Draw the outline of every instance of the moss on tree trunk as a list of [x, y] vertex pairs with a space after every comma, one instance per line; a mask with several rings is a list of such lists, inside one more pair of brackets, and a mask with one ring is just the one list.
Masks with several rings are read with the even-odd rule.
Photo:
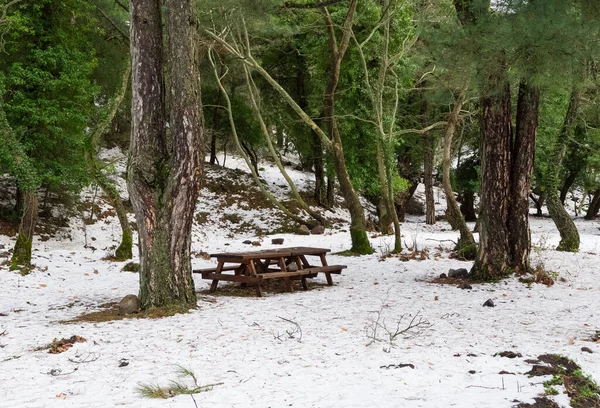
[[32, 247], [32, 243], [37, 219], [38, 207], [38, 200], [36, 190], [23, 190], [23, 213], [16, 242], [14, 248], [11, 260], [11, 270], [15, 270], [21, 267], [28, 267], [31, 265]]

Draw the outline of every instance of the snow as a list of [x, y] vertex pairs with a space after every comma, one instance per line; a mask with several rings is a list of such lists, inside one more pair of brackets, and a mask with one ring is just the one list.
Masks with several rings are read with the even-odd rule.
[[[332, 248], [329, 263], [349, 265], [340, 275], [334, 275], [334, 287], [322, 286], [291, 293], [266, 293], [264, 298], [199, 295], [198, 309], [186, 314], [159, 319], [128, 319], [114, 322], [65, 324], [59, 323], [138, 291], [138, 274], [120, 271], [124, 264], [102, 260], [117, 245], [120, 235], [118, 222], [114, 216], [85, 227], [89, 248], [84, 248], [83, 221], [72, 219], [70, 240], [58, 238], [34, 242], [34, 272], [24, 277], [0, 265], [0, 397], [0, 407], [299, 407], [508, 407], [542, 394], [544, 377], [527, 378], [531, 365], [523, 361], [547, 353], [564, 354], [579, 364], [584, 372], [600, 383], [599, 344], [584, 340], [600, 328], [600, 281], [597, 277], [599, 238], [598, 223], [576, 219], [582, 239], [581, 251], [575, 255], [553, 251], [560, 238], [549, 218], [531, 218], [533, 264], [541, 262], [564, 279], [551, 287], [535, 284], [529, 287], [513, 278], [491, 284], [474, 284], [471, 291], [427, 282], [452, 268], [469, 268], [472, 264], [449, 258], [451, 247], [457, 236], [444, 221], [432, 226], [425, 225], [423, 217], [411, 216], [401, 225], [405, 244], [429, 249], [429, 260], [401, 262], [398, 258], [381, 258], [392, 245], [392, 238], [373, 235], [374, 255], [347, 258], [334, 254], [350, 247], [347, 225], [320, 236], [234, 234], [222, 217], [219, 198], [204, 188], [197, 210], [208, 213], [206, 225], [194, 225], [193, 253], [249, 250], [243, 239], [262, 240], [261, 250], [270, 247], [271, 238], [285, 238], [285, 246], [312, 246]], [[168, 385], [175, 377], [178, 364], [193, 371], [201, 384], [217, 384], [212, 391], [162, 400], [142, 398], [135, 390], [139, 384]], [[381, 327], [375, 337], [384, 340], [373, 342], [371, 328], [379, 314], [381, 323], [394, 332], [399, 318], [403, 329], [416, 314], [430, 324], [388, 342]], [[253, 204], [238, 202], [236, 208], [225, 209], [268, 226], [278, 217], [272, 212], [245, 210]], [[35, 349], [74, 334], [88, 339], [59, 355]], [[276, 169], [265, 163], [261, 175], [281, 199], [286, 195]], [[289, 170], [301, 190], [312, 182], [308, 174]], [[193, 268], [210, 267], [215, 261], [193, 257]], [[124, 163], [114, 151], [105, 156], [116, 160], [117, 174], [124, 172]], [[524, 357], [511, 359], [494, 355], [505, 350], [520, 352]], [[7, 251], [14, 243], [14, 237], [0, 236], [0, 242]], [[208, 289], [209, 283], [195, 276], [197, 291]], [[348, 220], [347, 214], [339, 209], [326, 215]], [[562, 406], [568, 406], [568, 397], [561, 395], [552, 398]], [[229, 157], [226, 164], [244, 169], [240, 161]], [[482, 307], [487, 298], [494, 300], [496, 308]], [[292, 334], [294, 322], [300, 326], [303, 335]], [[591, 348], [594, 355], [580, 351], [583, 346]], [[130, 365], [118, 367], [124, 358]], [[127, 194], [121, 179], [120, 192]]]

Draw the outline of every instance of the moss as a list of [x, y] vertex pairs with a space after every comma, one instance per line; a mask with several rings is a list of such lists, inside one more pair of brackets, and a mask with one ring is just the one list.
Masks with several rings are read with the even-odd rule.
[[350, 251], [356, 254], [364, 255], [367, 254], [372, 254], [374, 251], [368, 239], [365, 228], [358, 228], [352, 227], [350, 228], [352, 247]]
[[20, 233], [15, 244], [13, 255], [11, 259], [11, 263], [10, 270], [19, 270], [23, 266], [27, 267], [31, 265], [32, 243], [32, 237], [28, 237], [24, 234]]
[[128, 231], [124, 230], [122, 234], [122, 239], [121, 243], [115, 252], [115, 261], [123, 261], [132, 258], [132, 234]]
[[462, 260], [473, 260], [476, 258], [477, 252], [477, 248], [476, 244], [463, 244], [462, 245], [460, 240], [455, 249], [457, 257]]
[[138, 273], [140, 268], [140, 267], [139, 263], [131, 262], [126, 263], [121, 270], [122, 271], [127, 272], [131, 272]]

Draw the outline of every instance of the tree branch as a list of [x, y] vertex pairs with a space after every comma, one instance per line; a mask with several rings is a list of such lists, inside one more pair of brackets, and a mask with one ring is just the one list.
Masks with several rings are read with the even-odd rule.
[[7, 5], [2, 6], [2, 14], [0, 18], [0, 24], [1, 24], [5, 23], [8, 10], [9, 7], [22, 1], [24, 0], [13, 0], [6, 4]]
[[129, 10], [128, 6], [123, 3], [119, 0], [115, 0], [115, 3], [118, 5], [124, 10], [128, 12], [129, 12]]
[[120, 33], [123, 38], [129, 42], [129, 35], [122, 30], [102, 9], [97, 6], [96, 5], [96, 10], [100, 13], [101, 13], [104, 18]]
[[305, 4], [290, 2], [285, 2], [282, 8], [295, 9], [314, 9], [321, 8], [340, 3], [345, 0], [327, 0], [323, 1], [314, 3]]
[[428, 132], [436, 128], [442, 126], [444, 126], [448, 123], [445, 121], [439, 121], [441, 122], [436, 122], [422, 129], [405, 129], [397, 131], [393, 133], [393, 136], [398, 136], [400, 135], [414, 133], [419, 134], [423, 134]]

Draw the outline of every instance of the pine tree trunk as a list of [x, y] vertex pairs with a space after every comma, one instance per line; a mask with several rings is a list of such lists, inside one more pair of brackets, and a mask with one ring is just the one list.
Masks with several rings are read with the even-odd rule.
[[199, 75], [195, 57], [195, 20], [190, 0], [170, 0], [165, 2], [167, 39], [165, 56], [169, 62], [170, 94], [169, 138], [165, 128], [166, 119], [163, 50], [163, 36], [160, 0], [132, 0], [130, 4], [131, 14], [132, 96], [132, 132], [128, 178], [128, 186], [138, 225], [140, 256], [140, 301], [143, 309], [172, 305], [196, 307], [196, 299], [191, 270], [191, 229], [202, 169], [202, 154], [203, 130], [200, 122], [199, 89]]
[[547, 171], [545, 183], [546, 201], [549, 213], [557, 228], [561, 236], [561, 240], [557, 248], [558, 251], [574, 252], [578, 251], [580, 243], [580, 236], [574, 223], [561, 202], [558, 195], [559, 173], [565, 154], [568, 141], [572, 136], [580, 107], [581, 99], [581, 92], [576, 87], [572, 92], [561, 132], [556, 141], [552, 158], [553, 168]]
[[318, 205], [323, 206], [327, 203], [327, 187], [325, 179], [325, 172], [323, 162], [323, 151], [320, 139], [315, 132], [311, 132], [314, 160], [315, 187], [314, 192], [314, 198]]
[[497, 68], [498, 72], [492, 73], [488, 79], [489, 88], [481, 98], [482, 113], [481, 126], [482, 130], [481, 167], [482, 176], [480, 210], [478, 220], [480, 238], [473, 273], [477, 279], [486, 280], [496, 280], [511, 274], [507, 225], [509, 201], [510, 165], [511, 141], [512, 135], [510, 86], [505, 79], [505, 69], [501, 60]]
[[510, 257], [510, 265], [517, 274], [527, 273], [530, 269], [529, 258], [531, 243], [529, 224], [529, 210], [531, 183], [531, 175], [533, 170], [539, 111], [539, 103], [540, 93], [539, 89], [522, 81], [519, 88], [516, 125], [516, 133], [513, 145], [511, 167], [511, 185], [509, 203], [508, 228], [508, 234]]
[[586, 214], [584, 218], [584, 219], [588, 220], [592, 220], [596, 218], [597, 217], [600, 210], [600, 188], [599, 188], [594, 191], [593, 197], [590, 203]]
[[389, 234], [389, 226], [392, 222], [394, 225], [394, 238], [395, 236], [393, 253], [398, 253], [402, 251], [401, 240], [401, 235], [399, 222], [390, 193], [393, 190], [389, 184], [388, 180], [388, 176], [385, 163], [386, 161], [382, 138], [378, 136], [377, 143], [377, 163], [378, 175], [380, 186], [380, 198], [383, 205], [382, 211], [380, 211], [380, 224], [382, 234]]
[[464, 96], [464, 91], [458, 98], [452, 111], [447, 118], [447, 123], [444, 138], [443, 161], [443, 186], [446, 197], [448, 209], [446, 213], [447, 220], [454, 229], [454, 225], [460, 232], [460, 237], [455, 249], [460, 251], [470, 246], [474, 248], [475, 244], [473, 236], [467, 225], [452, 191], [450, 176], [451, 158], [451, 149], [453, 136], [458, 122], [458, 116], [463, 104]]
[[15, 244], [11, 261], [11, 270], [15, 270], [22, 266], [27, 267], [31, 266], [32, 245], [38, 212], [38, 200], [36, 190], [23, 190], [23, 211], [17, 239]]

